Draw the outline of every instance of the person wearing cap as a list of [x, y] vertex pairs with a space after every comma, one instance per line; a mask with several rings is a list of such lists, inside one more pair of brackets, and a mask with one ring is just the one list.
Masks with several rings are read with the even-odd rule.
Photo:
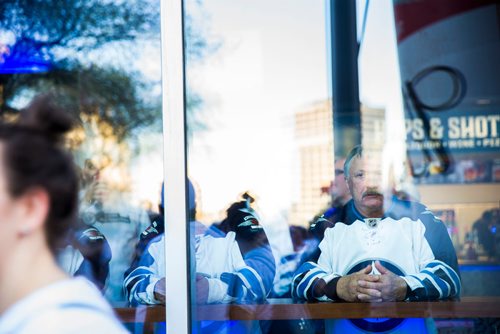
[[[128, 301], [133, 306], [140, 304], [157, 304], [165, 302], [165, 277], [161, 274], [165, 272], [164, 233], [165, 229], [164, 206], [164, 194], [165, 186], [162, 182], [160, 198], [160, 202], [158, 206], [159, 213], [152, 220], [150, 224], [140, 235], [135, 251], [134, 259], [128, 270], [124, 274], [124, 287]], [[194, 188], [190, 180], [188, 180], [189, 220], [194, 221], [196, 215], [195, 198]]]
[[[264, 301], [271, 289], [275, 273], [275, 265], [274, 260], [267, 237], [259, 221], [258, 215], [250, 206], [250, 197], [232, 204], [227, 211], [227, 216], [221, 224], [226, 234], [216, 235], [200, 227], [200, 223], [196, 222], [192, 214], [190, 218], [195, 236], [197, 303], [224, 303], [249, 301], [256, 302]], [[163, 227], [153, 233], [154, 237], [150, 241], [136, 265], [128, 271], [124, 283], [131, 305], [144, 304], [160, 304], [165, 303], [165, 278], [163, 274], [165, 270], [164, 236]], [[190, 187], [190, 196], [193, 200], [190, 204], [190, 212], [195, 213], [194, 188]], [[146, 235], [152, 235], [150, 230]]]
[[[377, 168], [373, 168], [375, 160], [368, 154], [363, 154], [362, 146], [356, 146], [348, 155], [344, 166], [345, 176], [353, 199], [343, 207], [345, 219], [326, 229], [323, 240], [319, 246], [321, 252], [317, 261], [304, 263], [297, 271], [292, 282], [292, 294], [297, 299], [310, 300], [356, 302], [409, 301], [432, 300], [459, 297], [461, 288], [457, 259], [451, 240], [444, 224], [421, 203], [405, 201], [384, 193], [380, 184], [381, 174]], [[350, 327], [342, 327], [341, 330], [358, 331], [367, 329], [352, 322]], [[400, 321], [392, 328], [384, 328], [390, 330], [400, 325]]]
[[[194, 220], [195, 207], [194, 196], [194, 188], [190, 187], [190, 213], [191, 232], [194, 236], [194, 261], [196, 265], [192, 274], [194, 283], [196, 287], [196, 298], [194, 302], [199, 304], [260, 302], [264, 302], [272, 288], [275, 272], [275, 263], [267, 237], [259, 221], [259, 217], [250, 205], [253, 199], [245, 194], [243, 200], [233, 203], [226, 211], [226, 217], [220, 224], [220, 233], [214, 233]], [[165, 264], [165, 240], [163, 231], [159, 233], [154, 232], [155, 237], [150, 241], [136, 265], [129, 270], [124, 282], [130, 304], [134, 306], [140, 304], [163, 304], [167, 302], [165, 292], [166, 281], [164, 275], [166, 271]], [[198, 324], [201, 333], [217, 333], [226, 331], [228, 324], [222, 321], [202, 321]], [[259, 324], [255, 321], [238, 321], [230, 324], [231, 330], [247, 332], [259, 332]]]

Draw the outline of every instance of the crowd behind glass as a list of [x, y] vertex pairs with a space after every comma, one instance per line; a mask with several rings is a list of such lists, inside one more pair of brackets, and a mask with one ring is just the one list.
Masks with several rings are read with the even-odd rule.
[[[197, 208], [195, 188], [190, 180], [186, 180], [188, 220], [192, 248], [191, 283], [195, 286], [193, 304], [265, 303], [271, 298], [285, 298], [294, 302], [349, 302], [422, 301], [460, 298], [462, 287], [457, 257], [447, 225], [412, 194], [406, 192], [393, 182], [384, 183], [379, 150], [357, 145], [345, 157], [337, 158], [330, 188], [331, 200], [329, 206], [310, 219], [308, 226], [288, 226], [287, 235], [292, 245], [290, 252], [282, 253], [266, 231], [266, 227], [256, 210], [256, 195], [246, 192], [226, 209], [224, 218], [209, 225], [197, 221]], [[58, 263], [70, 276], [83, 276], [90, 280], [115, 307], [164, 304], [169, 302], [166, 292], [166, 262], [171, 254], [165, 254], [165, 224], [163, 194], [166, 186], [162, 184], [158, 212], [129, 204], [125, 191], [112, 182], [112, 173], [98, 164], [98, 160], [86, 159], [82, 167], [75, 172], [71, 160], [67, 163], [74, 176], [77, 220], [58, 231], [57, 240], [53, 244]], [[498, 209], [486, 211], [473, 226], [473, 236], [467, 236], [466, 258], [473, 259], [478, 251], [473, 244], [477, 238], [488, 258], [495, 259], [497, 240], [493, 237], [498, 215]], [[202, 320], [197, 323], [201, 332], [224, 332], [230, 327], [239, 332], [272, 332], [285, 330], [297, 325], [293, 322], [236, 321], [232, 322]], [[365, 324], [347, 318], [310, 323], [317, 331], [363, 332]], [[379, 323], [389, 329], [430, 331], [432, 324], [425, 319], [390, 319]], [[20, 113], [20, 122], [33, 122], [28, 112], [39, 113], [45, 117], [52, 109], [39, 107], [38, 101], [48, 104], [48, 97], [42, 97]], [[30, 139], [39, 135], [36, 129], [6, 123], [4, 132], [30, 133]], [[47, 231], [47, 238], [55, 241], [52, 231]], [[28, 235], [21, 229], [20, 237]], [[41, 117], [40, 126], [45, 124]]]
[[[337, 159], [330, 188], [331, 201], [330, 206], [311, 219], [307, 226], [289, 226], [289, 236], [294, 248], [289, 254], [279, 254], [278, 248], [271, 244], [258, 214], [254, 209], [254, 197], [247, 192], [227, 208], [225, 218], [208, 226], [196, 220], [195, 189], [188, 179], [188, 199], [192, 241], [195, 251], [195, 275], [191, 278], [196, 286], [196, 303], [263, 303], [268, 298], [293, 298], [297, 300], [325, 300], [364, 301], [436, 299], [460, 296], [460, 282], [455, 251], [443, 222], [423, 205], [411, 200], [410, 194], [380, 188], [380, 171], [373, 171], [367, 162], [371, 157], [357, 146], [346, 159]], [[66, 246], [58, 251], [59, 264], [70, 274], [85, 276], [94, 282], [115, 306], [165, 303], [165, 280], [164, 223], [163, 184], [157, 211], [131, 206], [121, 199], [120, 193], [109, 188], [101, 170], [92, 159], [87, 159], [80, 170], [79, 223], [68, 236]], [[385, 294], [376, 289], [385, 270], [404, 278], [401, 285], [404, 289]], [[485, 249], [494, 257], [492, 242], [483, 230], [487, 219], [499, 216], [496, 210], [485, 214], [474, 226]], [[341, 277], [355, 275], [365, 293], [350, 291]], [[389, 218], [403, 226], [391, 236], [386, 225]], [[401, 249], [398, 233], [406, 234], [411, 253]], [[400, 258], [390, 258], [397, 248]], [[405, 264], [405, 257], [416, 262]], [[338, 254], [332, 257], [331, 246]], [[366, 244], [358, 246], [362, 238]], [[354, 248], [356, 254], [348, 254]], [[397, 284], [391, 281], [388, 286]]]
[[[325, 234], [326, 229], [334, 227], [338, 221], [346, 224], [345, 208], [352, 200], [344, 175], [344, 159], [337, 159], [330, 188], [331, 201], [329, 206], [303, 226], [289, 226], [289, 237], [294, 249], [288, 254], [279, 254], [278, 248], [271, 244], [258, 214], [254, 209], [254, 199], [251, 194], [245, 193], [227, 208], [224, 220], [207, 225], [196, 220], [195, 189], [188, 179], [189, 196], [188, 200], [192, 239], [196, 253], [196, 275], [193, 279], [197, 286], [197, 303], [263, 302], [268, 298], [308, 298], [308, 296], [294, 295], [292, 281], [300, 266], [308, 262], [316, 263], [321, 253], [319, 245]], [[95, 283], [115, 306], [164, 303], [165, 269], [164, 239], [163, 184], [158, 209], [135, 207], [122, 200], [119, 192], [108, 187], [100, 169], [92, 159], [87, 159], [80, 170], [79, 217], [77, 225], [68, 236], [65, 246], [58, 251], [58, 261], [65, 271], [72, 275], [83, 275]], [[473, 225], [473, 229], [465, 238], [465, 245], [461, 246], [460, 254], [469, 259], [477, 258], [479, 252], [494, 260], [498, 254], [494, 230], [498, 221], [498, 209], [485, 212]], [[410, 195], [394, 191], [391, 196], [410, 206], [417, 202], [406, 201]], [[438, 217], [432, 215], [436, 225], [445, 225]], [[384, 218], [389, 214], [385, 211], [380, 217]]]

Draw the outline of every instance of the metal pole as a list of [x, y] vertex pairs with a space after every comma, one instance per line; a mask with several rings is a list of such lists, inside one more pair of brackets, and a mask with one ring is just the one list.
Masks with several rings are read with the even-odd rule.
[[358, 46], [356, 28], [356, 0], [327, 0], [327, 25], [329, 30], [330, 36], [328, 44], [331, 61], [331, 79], [333, 115], [334, 146], [335, 156], [344, 156], [356, 145], [361, 144], [361, 121], [359, 97], [358, 72]]

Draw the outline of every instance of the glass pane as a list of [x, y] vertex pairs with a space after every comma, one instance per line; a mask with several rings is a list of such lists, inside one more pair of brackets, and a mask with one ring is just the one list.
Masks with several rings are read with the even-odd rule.
[[[218, 1], [184, 2], [188, 56], [186, 62], [188, 153], [188, 175], [193, 188], [191, 219], [192, 327], [194, 332], [301, 332], [312, 333], [385, 331], [394, 332], [433, 332], [437, 330], [478, 330], [495, 327], [482, 317], [499, 317], [498, 313], [486, 311], [499, 305], [499, 300], [484, 297], [498, 295], [498, 176], [498, 91], [496, 61], [499, 49], [497, 5], [490, 2], [464, 5], [451, 1], [357, 1], [357, 40], [353, 44], [359, 68], [336, 85], [351, 84], [359, 74], [359, 110], [354, 110], [360, 120], [359, 151], [337, 153], [344, 143], [334, 142], [334, 132], [357, 127], [347, 121], [334, 128], [333, 117], [347, 108], [338, 101], [332, 100], [330, 71], [344, 71], [333, 66], [329, 22], [330, 15], [336, 22], [330, 7], [341, 2], [299, 1], [246, 2]], [[391, 304], [395, 301], [425, 301], [447, 301], [426, 304], [423, 310], [410, 303]]]
[[203, 57], [187, 60], [187, 88], [188, 172], [195, 194], [196, 215], [192, 231], [195, 262], [192, 266], [196, 297], [193, 301], [193, 332], [270, 332], [280, 330], [287, 333], [286, 323], [252, 320], [228, 319], [230, 304], [265, 304], [278, 298], [291, 301], [290, 285], [293, 272], [307, 246], [315, 242], [309, 235], [308, 223], [329, 201], [328, 191], [333, 169], [333, 147], [331, 103], [328, 97], [328, 73], [326, 59], [325, 9], [323, 3], [306, 1], [254, 1], [250, 4], [238, 1], [206, 1], [201, 4], [186, 1], [187, 35], [203, 38]]
[[398, 50], [404, 102], [406, 135], [407, 171], [406, 179], [412, 181], [420, 197], [446, 225], [459, 259], [463, 287], [462, 296], [498, 296], [499, 254], [497, 227], [499, 223], [499, 208], [498, 195], [500, 188], [498, 174], [499, 145], [498, 122], [500, 118], [498, 111], [500, 92], [498, 81], [499, 70], [495, 60], [500, 54], [497, 5], [490, 2], [461, 6], [449, 1], [445, 1], [441, 4], [426, 5], [425, 10], [430, 8], [441, 14], [409, 24], [414, 11], [424, 10], [421, 4], [396, 2], [394, 8], [396, 21]]
[[79, 207], [78, 224], [71, 230], [56, 253], [59, 265], [71, 276], [83, 276], [95, 284], [131, 330], [144, 324], [134, 325], [136, 310], [127, 307], [143, 304], [160, 304], [150, 288], [157, 281], [156, 276], [163, 277], [164, 259], [158, 259], [159, 274], [147, 273], [142, 276], [127, 276], [145, 262], [149, 250], [148, 242], [163, 232], [161, 193], [163, 170], [160, 50], [160, 1], [97, 1], [27, 1], [7, 0], [0, 7], [0, 106], [3, 119], [14, 117], [35, 95], [50, 92], [55, 95], [58, 103], [77, 121], [77, 127], [67, 136], [67, 146], [73, 155], [79, 177]]

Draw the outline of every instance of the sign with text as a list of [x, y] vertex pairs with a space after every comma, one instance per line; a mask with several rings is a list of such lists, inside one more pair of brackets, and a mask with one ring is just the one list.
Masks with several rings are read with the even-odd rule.
[[405, 119], [407, 138], [407, 147], [410, 154], [414, 153], [418, 153], [425, 149], [438, 149], [443, 148], [448, 149], [450, 153], [488, 152], [497, 153], [500, 149], [500, 112], [490, 111], [458, 111], [451, 113], [438, 112], [426, 114], [426, 119], [415, 116]]
[[497, 3], [493, 0], [474, 1], [462, 0], [394, 0], [394, 6], [402, 87], [405, 109], [406, 144], [409, 164], [414, 180], [418, 183], [449, 183], [498, 182], [496, 175], [497, 162], [500, 158], [500, 67], [497, 62], [500, 57], [500, 19], [497, 13]]

